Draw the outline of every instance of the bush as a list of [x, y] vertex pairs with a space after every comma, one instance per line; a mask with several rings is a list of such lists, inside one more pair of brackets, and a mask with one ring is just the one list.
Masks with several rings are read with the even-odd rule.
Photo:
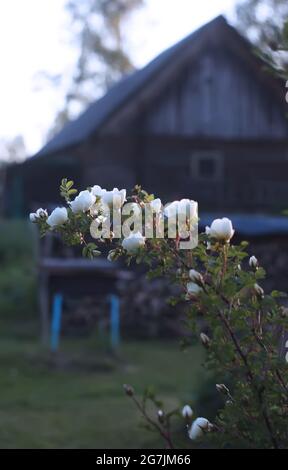
[[[125, 208], [126, 191], [115, 189], [111, 191], [102, 190], [98, 185], [83, 191], [71, 202], [70, 194], [73, 183], [63, 179], [60, 192], [67, 202], [67, 208], [57, 208], [50, 215], [41, 209], [31, 216], [32, 221], [38, 225], [41, 235], [51, 231], [61, 234], [64, 242], [72, 246], [79, 244], [83, 249], [83, 256], [91, 259], [100, 255], [103, 243], [111, 244], [111, 240], [119, 239], [116, 247], [107, 254], [110, 262], [124, 256], [129, 266], [133, 259], [138, 264], [144, 263], [148, 266], [150, 279], [165, 278], [172, 285], [178, 286], [180, 294], [170, 301], [174, 306], [183, 301], [187, 302], [187, 325], [190, 331], [198, 336], [206, 350], [205, 366], [217, 379], [216, 389], [223, 399], [223, 405], [215, 417], [214, 424], [200, 416], [192, 422], [193, 412], [190, 406], [183, 407], [182, 415], [189, 427], [189, 438], [194, 441], [207, 435], [207, 440], [217, 447], [264, 448], [287, 448], [288, 438], [287, 426], [288, 380], [287, 364], [279, 354], [279, 341], [288, 328], [288, 310], [281, 307], [282, 293], [275, 291], [267, 294], [259, 284], [265, 277], [265, 272], [255, 256], [248, 256], [246, 242], [236, 245], [230, 244], [235, 232], [231, 221], [227, 218], [217, 219], [196, 239], [198, 217], [197, 202], [185, 199], [173, 202], [163, 208], [161, 201], [148, 194], [139, 187], [135, 187]], [[171, 418], [179, 414], [179, 410], [164, 411], [160, 401], [148, 390], [140, 401], [131, 386], [125, 384], [124, 389], [146, 420], [149, 427], [159, 432], [168, 448], [173, 448], [170, 424]], [[150, 402], [158, 409], [157, 420], [151, 418], [147, 406]], [[147, 302], [142, 298], [143, 305], [147, 309]], [[143, 218], [146, 227], [143, 233]], [[95, 241], [90, 243], [91, 234]], [[111, 223], [111, 213], [115, 220]], [[204, 321], [199, 323], [200, 316]]]
[[16, 316], [34, 315], [36, 306], [36, 283], [35, 260], [35, 245], [31, 227], [26, 221], [0, 221], [0, 260], [1, 264], [0, 281], [0, 307], [1, 315]]

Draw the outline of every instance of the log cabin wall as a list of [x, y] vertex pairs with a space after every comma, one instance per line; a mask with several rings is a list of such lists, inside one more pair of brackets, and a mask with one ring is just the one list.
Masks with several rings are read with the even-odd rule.
[[288, 186], [286, 180], [288, 159], [287, 142], [233, 141], [194, 139], [170, 137], [148, 137], [142, 139], [142, 148], [143, 156], [142, 160], [143, 170], [138, 181], [150, 191], [154, 192], [166, 200], [185, 197], [195, 198], [203, 210], [220, 210], [271, 211], [279, 211], [287, 206], [288, 196]]
[[264, 139], [268, 138], [275, 139], [287, 138], [288, 127], [284, 112], [285, 104], [285, 91], [283, 87], [283, 102], [277, 102], [274, 95], [251, 71], [242, 59], [221, 48], [211, 46], [192, 64], [184, 68], [179, 75], [177, 80], [167, 84], [158, 97], [143, 114], [142, 132], [149, 135], [171, 135], [230, 139]]
[[87, 148], [85, 158], [85, 164], [83, 172], [83, 182], [84, 186], [89, 186], [97, 184], [108, 189], [113, 189], [114, 187], [132, 189], [135, 185], [137, 181], [136, 169], [137, 165], [136, 163], [139, 153], [138, 137], [129, 136], [117, 136], [113, 135], [92, 139]]

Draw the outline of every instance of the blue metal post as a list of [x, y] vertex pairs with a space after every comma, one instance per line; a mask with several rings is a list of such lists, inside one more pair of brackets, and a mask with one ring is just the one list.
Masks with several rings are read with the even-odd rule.
[[120, 343], [120, 301], [118, 296], [114, 294], [110, 295], [110, 337], [111, 345], [113, 349], [117, 349]]
[[52, 310], [52, 314], [51, 335], [51, 349], [54, 353], [58, 350], [61, 327], [62, 307], [63, 303], [63, 298], [62, 294], [57, 293], [54, 297], [53, 299]]

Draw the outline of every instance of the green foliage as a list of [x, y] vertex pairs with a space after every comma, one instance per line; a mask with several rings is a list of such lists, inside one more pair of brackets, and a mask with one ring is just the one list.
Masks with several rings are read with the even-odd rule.
[[71, 196], [75, 196], [76, 195], [78, 191], [77, 190], [73, 188], [74, 184], [75, 183], [71, 180], [69, 181], [65, 178], [66, 179], [62, 179], [60, 187], [60, 196], [64, 198], [66, 202], [69, 202], [71, 200]]
[[239, 27], [243, 30], [244, 34], [247, 34], [262, 48], [280, 43], [284, 25], [288, 15], [288, 6], [286, 0], [239, 0], [236, 8]]
[[83, 257], [88, 257], [86, 258], [92, 259], [101, 255], [101, 253], [98, 249], [97, 251], [97, 245], [94, 243], [89, 243], [83, 248], [82, 255], [83, 253]]
[[258, 49], [257, 53], [265, 60], [270, 67], [271, 71], [285, 78], [288, 76], [288, 61], [287, 57], [288, 43], [288, 4], [286, 0], [239, 0], [236, 9], [239, 29], [252, 40]]
[[30, 316], [35, 313], [36, 295], [36, 279], [34, 256], [35, 249], [33, 245], [33, 240], [36, 241], [33, 236], [30, 224], [20, 221], [0, 221], [0, 259], [1, 263], [0, 282], [0, 307], [1, 315], [8, 316], [14, 315], [22, 316], [26, 315]]
[[[279, 293], [266, 294], [258, 283], [265, 278], [265, 272], [256, 259], [251, 258], [248, 263], [247, 243], [243, 242], [239, 245], [232, 245], [230, 241], [234, 233], [231, 221], [219, 220], [204, 234], [200, 234], [197, 247], [192, 250], [181, 250], [179, 246], [180, 234], [174, 238], [148, 239], [138, 249], [128, 252], [123, 248], [122, 240], [114, 240], [118, 257], [121, 253], [130, 265], [132, 261], [148, 265], [152, 277], [158, 276], [167, 278], [171, 283], [179, 286], [178, 300], [187, 302], [187, 327], [200, 339], [206, 350], [205, 367], [217, 380], [223, 403], [214, 419], [214, 424], [208, 426], [206, 438], [219, 447], [276, 448], [287, 448], [288, 444], [288, 367], [284, 359], [279, 356], [279, 342], [281, 334], [288, 330], [288, 316], [281, 306]], [[69, 210], [69, 221], [56, 229], [67, 243], [74, 244], [78, 240], [84, 247], [83, 254], [91, 259], [98, 251], [97, 246], [86, 241], [90, 222], [99, 215], [92, 208], [75, 215]], [[145, 404], [148, 399], [158, 405], [152, 390], [145, 393], [141, 405], [134, 396], [135, 403], [150, 425], [158, 430], [168, 446], [172, 447], [168, 420], [155, 424], [146, 412]], [[138, 186], [131, 195], [138, 204], [154, 199]], [[105, 240], [99, 239], [98, 248]], [[203, 328], [208, 335], [203, 337]]]

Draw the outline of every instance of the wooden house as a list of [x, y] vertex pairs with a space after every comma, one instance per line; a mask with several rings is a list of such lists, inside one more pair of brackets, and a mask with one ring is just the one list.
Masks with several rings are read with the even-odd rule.
[[[176, 198], [187, 197], [198, 200], [202, 222], [209, 223], [213, 217], [229, 214], [239, 234], [256, 242], [255, 253], [266, 265], [277, 267], [272, 286], [286, 290], [288, 271], [288, 249], [287, 245], [288, 219], [272, 216], [288, 206], [288, 127], [285, 83], [267, 71], [266, 64], [256, 56], [252, 45], [220, 16], [161, 54], [144, 68], [126, 77], [86, 110], [79, 118], [69, 124], [34, 156], [21, 165], [11, 166], [6, 175], [7, 188], [5, 205], [7, 214], [27, 217], [28, 212], [37, 207], [50, 208], [59, 203], [59, 184], [62, 177], [74, 179], [77, 188], [98, 184], [108, 189], [115, 187], [131, 189], [135, 184], [140, 184], [165, 202]], [[116, 291], [116, 280], [128, 276], [120, 268], [107, 266], [107, 261], [98, 260], [93, 263], [73, 258], [72, 254], [59, 258], [55, 250], [51, 249], [41, 257], [39, 266], [40, 286], [39, 290], [42, 321], [43, 337], [47, 339], [52, 306], [56, 334], [61, 298], [75, 294], [113, 295]], [[255, 217], [255, 212], [265, 212], [267, 216]]]
[[252, 45], [220, 16], [207, 24], [158, 56], [144, 68], [126, 77], [92, 105], [77, 119], [69, 124], [34, 156], [21, 165], [12, 167], [7, 178], [9, 187], [6, 208], [9, 213], [25, 214], [35, 206], [50, 206], [59, 202], [58, 190], [60, 179], [66, 176], [75, 180], [77, 188], [97, 184], [109, 188], [118, 187], [130, 189], [137, 183], [161, 197], [166, 202], [174, 198], [188, 197], [198, 200], [201, 210], [238, 212], [277, 211], [288, 206], [288, 122], [286, 118], [285, 84], [270, 73], [261, 59], [257, 57]]

